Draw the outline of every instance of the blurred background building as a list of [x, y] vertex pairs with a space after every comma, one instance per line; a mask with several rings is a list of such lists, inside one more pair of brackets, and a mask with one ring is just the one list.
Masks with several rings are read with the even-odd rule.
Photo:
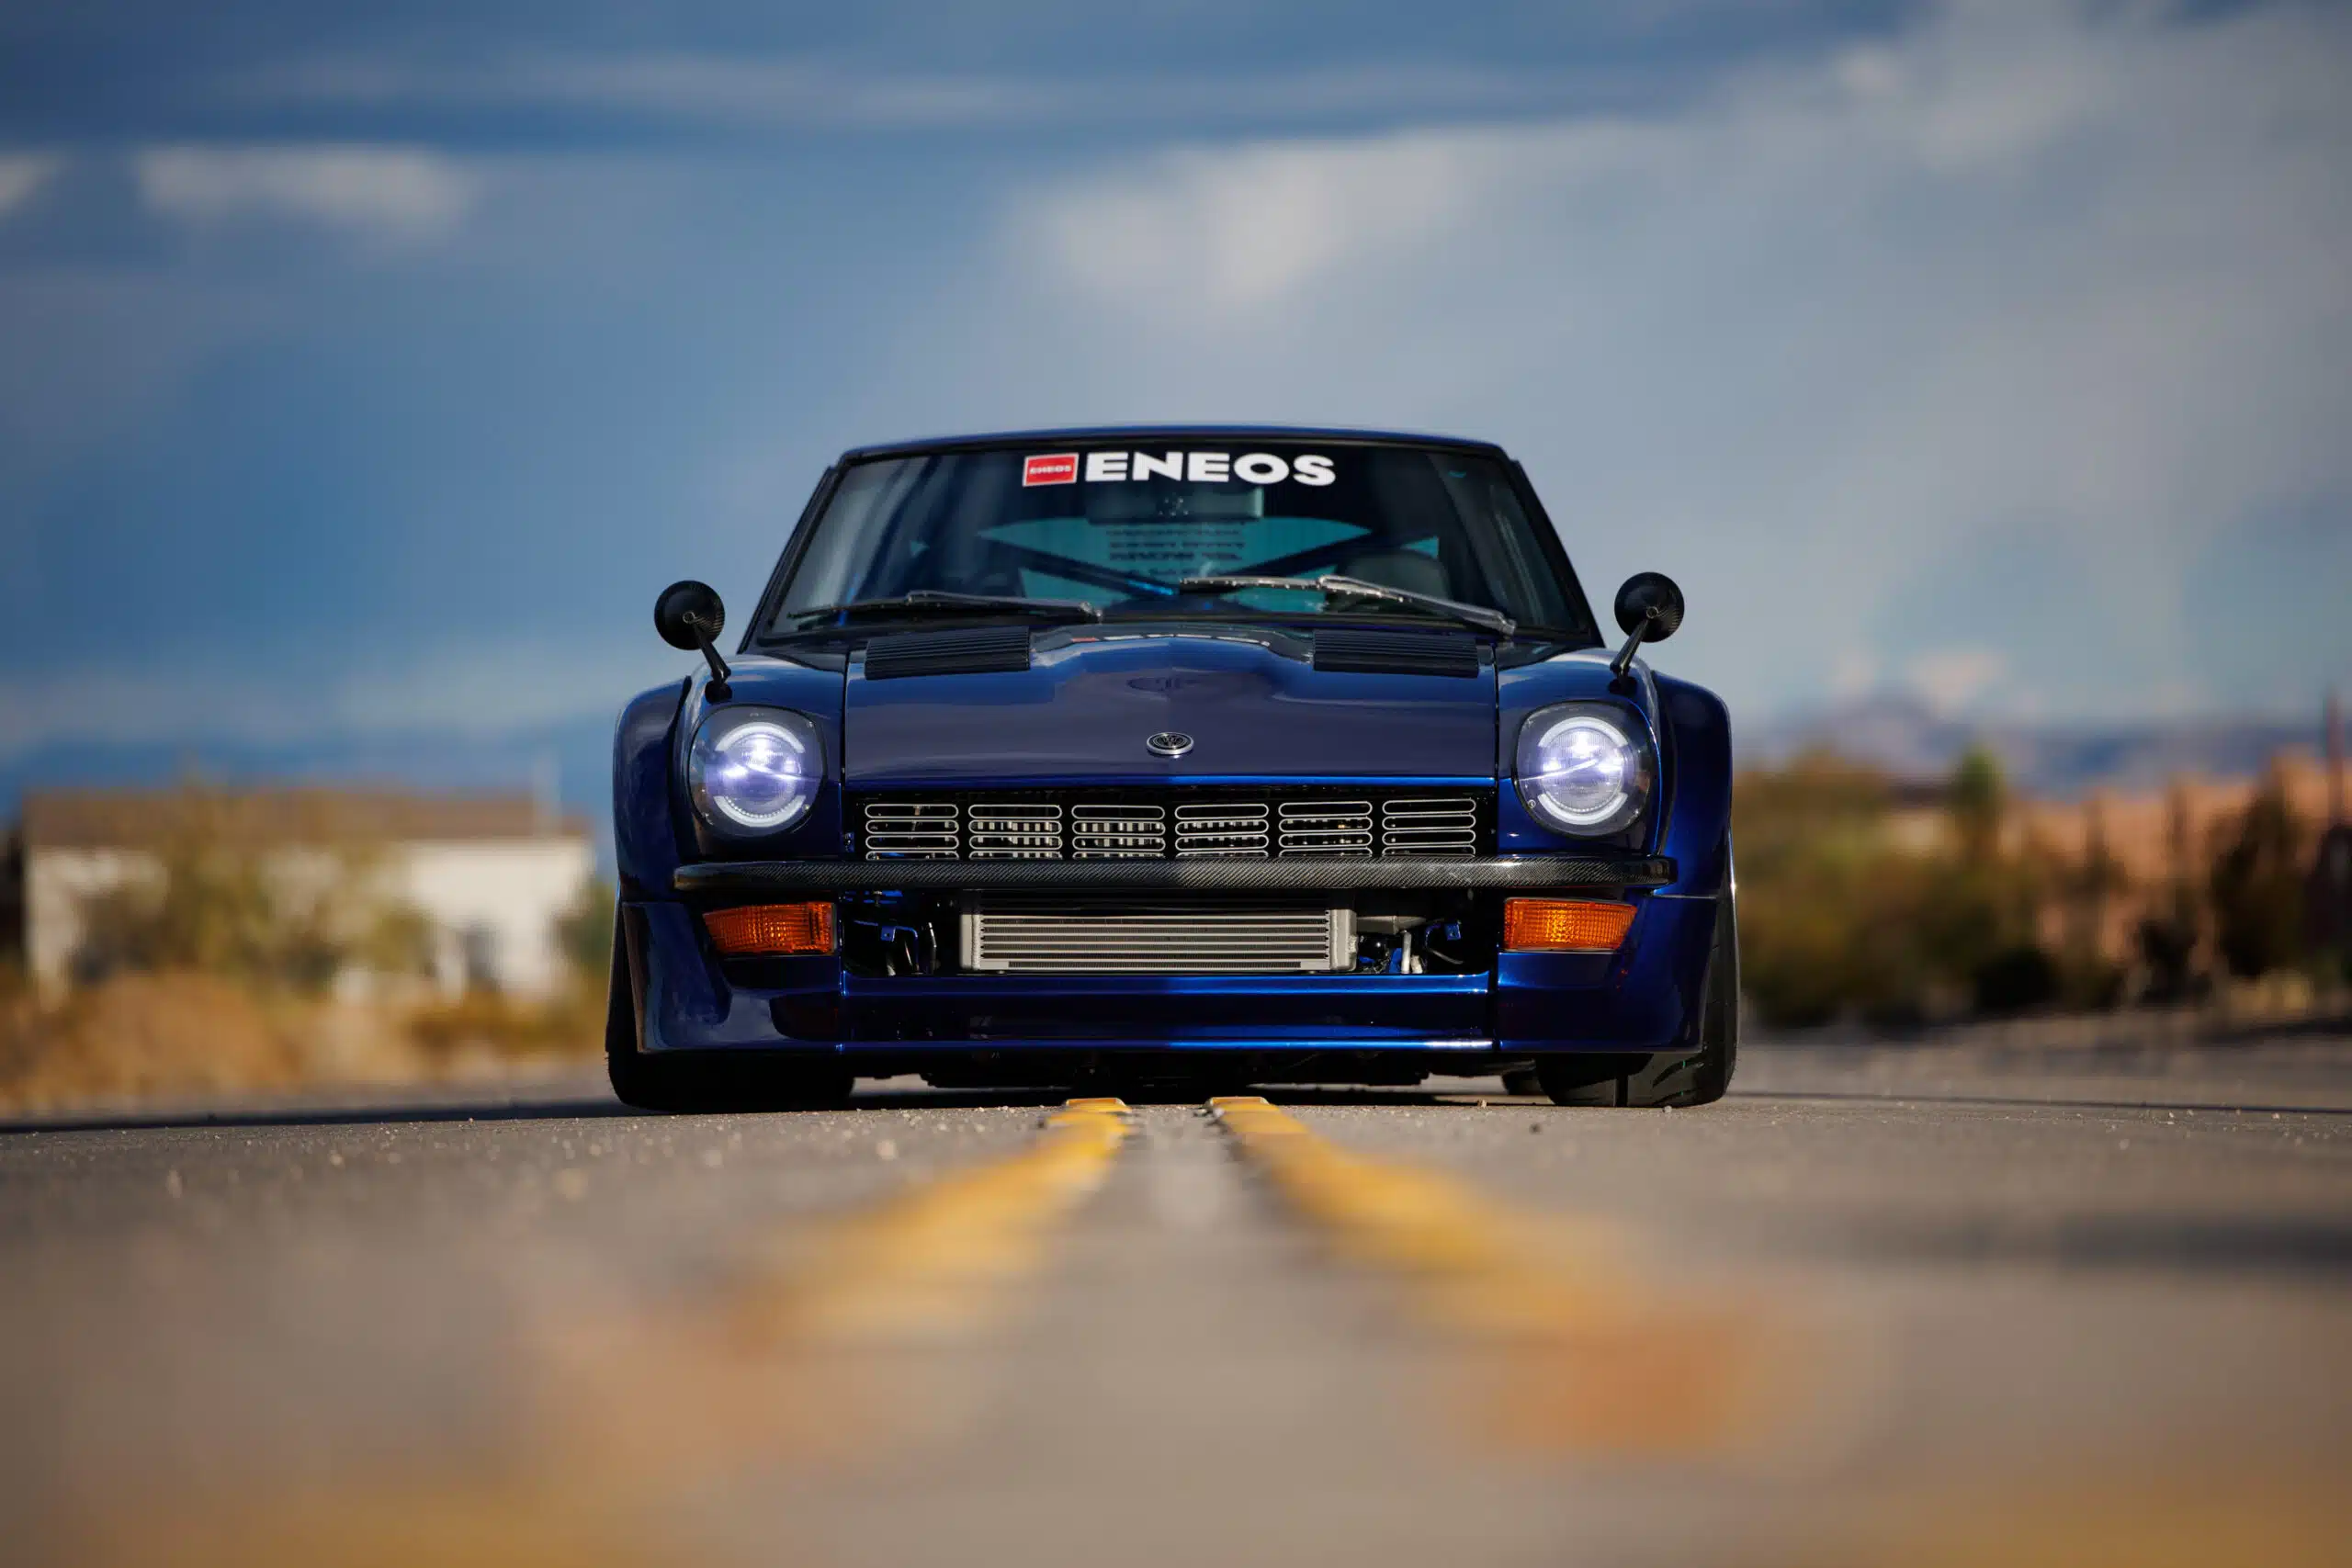
[[580, 901], [596, 868], [588, 824], [526, 795], [451, 795], [316, 787], [35, 791], [25, 798], [18, 856], [25, 967], [47, 992], [124, 968], [169, 966], [175, 957], [197, 968], [302, 964], [302, 953], [273, 959], [263, 927], [299, 933], [275, 938], [281, 949], [308, 941], [311, 978], [347, 997], [386, 993], [420, 981], [447, 995], [482, 989], [524, 998], [549, 997], [570, 979], [558, 924]]

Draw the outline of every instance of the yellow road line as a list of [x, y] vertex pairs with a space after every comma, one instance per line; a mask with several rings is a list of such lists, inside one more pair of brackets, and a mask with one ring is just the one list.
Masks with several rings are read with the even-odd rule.
[[550, 1325], [522, 1348], [536, 1361], [536, 1417], [498, 1468], [276, 1495], [263, 1505], [149, 1512], [89, 1548], [90, 1561], [251, 1568], [318, 1563], [493, 1563], [529, 1568], [702, 1560], [665, 1525], [686, 1497], [756, 1465], [842, 1460], [904, 1433], [943, 1398], [947, 1370], [922, 1352], [969, 1339], [1003, 1319], [1016, 1285], [1037, 1269], [1054, 1228], [1106, 1179], [1131, 1128], [1121, 1100], [1076, 1099], [1045, 1118], [1040, 1134], [1012, 1155], [926, 1182], [831, 1226], [786, 1262], [756, 1264], [707, 1300]]
[[807, 1263], [741, 1294], [729, 1314], [754, 1335], [831, 1344], [879, 1344], [966, 1335], [987, 1325], [1003, 1301], [1003, 1287], [1036, 1267], [1048, 1231], [1102, 1182], [1129, 1130], [1126, 1106], [1117, 1100], [1074, 1100], [1045, 1120], [1043, 1135], [1017, 1155], [934, 1181], [834, 1229]]
[[2296, 1472], [2251, 1474], [2225, 1461], [2185, 1472], [2070, 1474], [2025, 1484], [1952, 1486], [1931, 1492], [1879, 1492], [1811, 1533], [1817, 1539], [1803, 1561], [1826, 1568], [2201, 1568], [2258, 1563], [2264, 1568], [2336, 1568], [2352, 1562], [2352, 1508], [2345, 1501], [2340, 1479], [2321, 1456]]
[[1510, 1446], [1597, 1453], [1669, 1455], [1751, 1450], [1802, 1407], [1803, 1370], [1814, 1351], [1792, 1317], [1760, 1300], [1670, 1291], [1638, 1268], [1620, 1231], [1600, 1221], [1539, 1220], [1490, 1201], [1458, 1178], [1411, 1164], [1368, 1158], [1338, 1146], [1258, 1096], [1215, 1098], [1210, 1109], [1290, 1204], [1319, 1227], [1339, 1255], [1399, 1277], [1417, 1317], [1473, 1356], [1475, 1426]]
[[1121, 1100], [1071, 1101], [1045, 1118], [1042, 1134], [1016, 1154], [916, 1186], [894, 1200], [841, 1221], [782, 1263], [750, 1268], [729, 1289], [697, 1305], [571, 1324], [546, 1337], [552, 1348], [544, 1403], [556, 1413], [545, 1427], [570, 1453], [567, 1469], [618, 1469], [637, 1478], [663, 1469], [687, 1476], [767, 1457], [838, 1459], [882, 1444], [949, 1401], [944, 1386], [892, 1387], [907, 1351], [974, 1338], [1000, 1321], [1012, 1300], [1012, 1287], [1037, 1269], [1053, 1229], [1105, 1179], [1130, 1127]]

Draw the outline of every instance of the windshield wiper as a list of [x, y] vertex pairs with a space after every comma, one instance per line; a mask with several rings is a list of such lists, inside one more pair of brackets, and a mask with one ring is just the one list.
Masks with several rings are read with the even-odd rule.
[[820, 619], [915, 615], [1019, 615], [1061, 621], [1100, 621], [1102, 612], [1090, 601], [965, 593], [935, 590], [915, 590], [902, 595], [811, 607], [787, 613], [785, 618], [798, 625]]
[[1508, 638], [1517, 630], [1515, 621], [1495, 610], [1340, 575], [1313, 578], [1236, 575], [1187, 576], [1179, 582], [1180, 591], [1224, 593], [1257, 589], [1308, 591], [1374, 599], [1413, 606]]

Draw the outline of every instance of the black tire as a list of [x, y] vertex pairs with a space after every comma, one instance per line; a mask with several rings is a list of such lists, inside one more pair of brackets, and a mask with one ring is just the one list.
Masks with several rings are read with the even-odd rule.
[[854, 1089], [854, 1076], [844, 1064], [763, 1060], [733, 1053], [704, 1053], [650, 1055], [639, 1050], [639, 1005], [616, 910], [605, 1041], [608, 1075], [616, 1097], [638, 1110], [676, 1113], [710, 1111], [817, 1109], [844, 1103]]
[[1533, 1097], [1543, 1096], [1545, 1092], [1537, 1070], [1531, 1067], [1504, 1072], [1501, 1078], [1505, 1092], [1512, 1096]]
[[1736, 894], [1728, 890], [1721, 897], [1702, 991], [1694, 1048], [1634, 1055], [1601, 1054], [1568, 1055], [1540, 1058], [1536, 1071], [1544, 1091], [1559, 1105], [1676, 1108], [1710, 1104], [1724, 1098], [1736, 1069], [1740, 983]]
[[1647, 1053], [1577, 1053], [1540, 1057], [1535, 1070], [1542, 1092], [1561, 1106], [1615, 1107], [1630, 1103], [1625, 1097], [1629, 1082], [1654, 1058]]

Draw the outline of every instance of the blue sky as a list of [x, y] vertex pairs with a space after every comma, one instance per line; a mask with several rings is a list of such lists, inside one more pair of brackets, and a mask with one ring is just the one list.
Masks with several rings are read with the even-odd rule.
[[746, 608], [825, 458], [846, 445], [932, 431], [1147, 418], [1366, 423], [1493, 435], [1524, 457], [1596, 592], [1645, 567], [1683, 581], [1692, 617], [1660, 662], [1717, 686], [1752, 723], [1864, 693], [1913, 692], [1949, 712], [2104, 722], [2250, 705], [2297, 714], [2352, 663], [2352, 12], [2324, 6], [1620, 4], [1566, 6], [1187, 4], [1157, 7], [386, 3], [360, 7], [158, 3], [0, 9], [0, 783], [150, 774], [186, 765], [386, 770], [511, 782], [555, 746], [577, 799], [594, 802], [596, 733], [623, 694], [674, 669], [647, 623], [660, 584], [697, 574]]

